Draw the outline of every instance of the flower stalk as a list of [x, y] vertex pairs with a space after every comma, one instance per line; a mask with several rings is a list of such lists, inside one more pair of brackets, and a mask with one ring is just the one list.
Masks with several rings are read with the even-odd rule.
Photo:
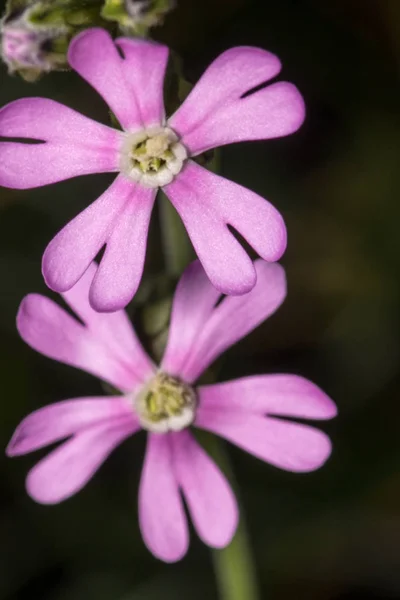
[[220, 600], [260, 600], [261, 596], [259, 592], [253, 555], [249, 540], [243, 508], [240, 502], [238, 487], [225, 445], [223, 441], [201, 430], [197, 434], [197, 438], [225, 475], [234, 491], [239, 504], [240, 518], [239, 524], [235, 534], [230, 544], [224, 548], [218, 549], [212, 549], [212, 557], [214, 569]]
[[194, 252], [185, 228], [176, 210], [163, 192], [160, 191], [159, 198], [160, 224], [164, 258], [166, 271], [171, 277], [178, 277], [195, 257]]

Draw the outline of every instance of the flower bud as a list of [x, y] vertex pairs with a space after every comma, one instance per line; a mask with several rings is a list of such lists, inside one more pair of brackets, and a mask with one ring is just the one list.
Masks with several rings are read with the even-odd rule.
[[150, 28], [162, 24], [165, 15], [175, 7], [175, 0], [106, 0], [101, 13], [104, 19], [118, 22], [121, 29], [124, 33], [134, 35], [145, 36]]
[[101, 0], [88, 0], [81, 2], [74, 0], [10, 0], [0, 26], [1, 38], [1, 55], [3, 60], [7, 65], [10, 73], [19, 73], [25, 80], [34, 81], [42, 74], [54, 70], [61, 70], [68, 68], [66, 54], [70, 40], [76, 33], [89, 26], [97, 24], [101, 21], [99, 14]]

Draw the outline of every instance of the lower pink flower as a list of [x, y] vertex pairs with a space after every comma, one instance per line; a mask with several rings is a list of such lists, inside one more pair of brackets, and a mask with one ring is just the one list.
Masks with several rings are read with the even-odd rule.
[[199, 537], [210, 546], [223, 547], [229, 543], [237, 527], [238, 509], [234, 495], [224, 475], [198, 443], [190, 430], [190, 425], [211, 431], [276, 467], [295, 472], [307, 472], [319, 468], [331, 454], [331, 443], [326, 434], [312, 427], [282, 418], [329, 419], [336, 415], [336, 406], [316, 385], [297, 375], [258, 375], [216, 384], [197, 387], [193, 384], [202, 372], [224, 351], [256, 327], [279, 307], [286, 295], [285, 273], [279, 265], [256, 261], [257, 284], [248, 295], [224, 298], [217, 304], [220, 294], [210, 283], [199, 263], [195, 261], [183, 274], [174, 297], [168, 343], [160, 367], [156, 367], [143, 349], [124, 311], [110, 314], [96, 313], [89, 305], [88, 292], [97, 268], [93, 263], [81, 281], [62, 296], [84, 325], [48, 298], [33, 293], [23, 300], [17, 318], [19, 332], [25, 341], [44, 355], [85, 370], [103, 379], [121, 391], [121, 395], [67, 400], [42, 408], [27, 416], [18, 427], [7, 449], [8, 456], [21, 455], [68, 438], [30, 471], [27, 478], [27, 489], [32, 499], [45, 504], [58, 503], [76, 493], [85, 485], [116, 446], [129, 436], [143, 428], [149, 432], [139, 492], [139, 521], [144, 541], [154, 555], [167, 562], [179, 560], [186, 553], [189, 542], [188, 528], [183, 505], [183, 496]]

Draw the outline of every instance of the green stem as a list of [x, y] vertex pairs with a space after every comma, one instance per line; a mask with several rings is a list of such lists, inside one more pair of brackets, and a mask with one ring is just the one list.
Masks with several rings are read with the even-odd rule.
[[[249, 542], [242, 508], [240, 511], [240, 523], [232, 542], [225, 548], [212, 550], [213, 562], [220, 600], [260, 600], [252, 554]], [[200, 431], [199, 440], [224, 473], [237, 494], [237, 490], [231, 465], [223, 442], [215, 437]]]
[[173, 206], [163, 192], [160, 192], [159, 199], [161, 234], [167, 273], [173, 276], [179, 276], [184, 270], [187, 265], [193, 260], [194, 256], [193, 250], [185, 228], [178, 214]]
[[219, 593], [220, 600], [260, 600], [260, 596], [257, 587], [247, 535], [242, 521], [230, 545], [223, 549], [219, 550], [213, 550], [213, 560]]

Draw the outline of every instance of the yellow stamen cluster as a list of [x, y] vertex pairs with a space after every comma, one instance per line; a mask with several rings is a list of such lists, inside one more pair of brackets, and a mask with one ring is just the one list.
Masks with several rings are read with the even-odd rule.
[[135, 407], [141, 422], [143, 426], [151, 431], [158, 432], [164, 432], [170, 430], [179, 430], [190, 425], [194, 418], [196, 403], [196, 396], [193, 389], [177, 378], [164, 373], [159, 373], [139, 394], [135, 400]]
[[170, 141], [167, 135], [161, 133], [151, 138], [148, 138], [138, 143], [133, 149], [131, 153], [131, 156], [134, 166], [138, 167], [143, 173], [153, 172], [154, 173], [158, 172], [161, 168], [165, 167], [167, 160], [173, 158], [173, 154], [170, 149]]

